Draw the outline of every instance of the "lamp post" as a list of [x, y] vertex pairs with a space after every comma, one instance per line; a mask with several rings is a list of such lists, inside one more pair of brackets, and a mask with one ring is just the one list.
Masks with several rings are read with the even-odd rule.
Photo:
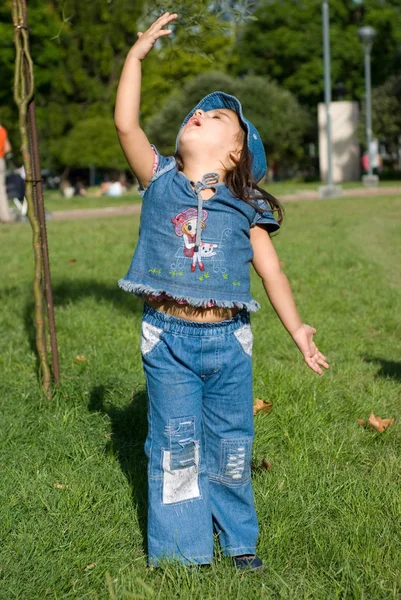
[[365, 88], [366, 120], [366, 143], [369, 163], [368, 166], [368, 175], [363, 178], [365, 185], [377, 185], [378, 181], [377, 175], [373, 175], [372, 162], [373, 164], [372, 141], [372, 124], [371, 101], [371, 76], [370, 61], [371, 51], [376, 32], [374, 28], [370, 26], [364, 26], [358, 30], [358, 35], [364, 47]]
[[322, 7], [323, 42], [324, 66], [324, 89], [325, 101], [326, 123], [327, 153], [327, 185], [319, 188], [319, 194], [320, 198], [326, 198], [341, 196], [341, 187], [333, 185], [332, 166], [332, 148], [331, 125], [330, 105], [331, 103], [331, 82], [330, 59], [330, 45], [329, 22], [329, 7], [328, 0], [322, 0]]

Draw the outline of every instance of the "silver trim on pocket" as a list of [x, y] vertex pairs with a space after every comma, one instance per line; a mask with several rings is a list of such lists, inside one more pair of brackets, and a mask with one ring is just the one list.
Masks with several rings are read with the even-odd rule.
[[160, 341], [163, 330], [152, 325], [145, 321], [142, 324], [141, 333], [141, 337], [140, 348], [143, 355], [145, 355], [151, 351], [156, 345]]
[[252, 356], [253, 338], [252, 330], [250, 325], [244, 325], [244, 326], [235, 331], [234, 330], [234, 334], [237, 339], [241, 345], [244, 351], [247, 355]]

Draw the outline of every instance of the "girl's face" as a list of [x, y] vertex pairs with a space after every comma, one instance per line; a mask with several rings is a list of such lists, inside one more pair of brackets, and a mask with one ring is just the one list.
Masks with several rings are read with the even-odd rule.
[[200, 109], [196, 111], [179, 133], [178, 144], [178, 148], [181, 155], [185, 159], [185, 153], [189, 151], [192, 155], [194, 151], [201, 153], [206, 152], [208, 156], [217, 160], [221, 160], [226, 161], [231, 152], [237, 153], [238, 159], [242, 144], [239, 141], [242, 130], [236, 111], [224, 108], [211, 110], [206, 112]]

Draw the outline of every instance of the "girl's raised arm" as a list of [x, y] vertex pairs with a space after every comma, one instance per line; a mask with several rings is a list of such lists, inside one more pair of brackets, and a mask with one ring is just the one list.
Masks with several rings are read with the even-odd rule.
[[141, 80], [141, 63], [147, 55], [159, 37], [171, 34], [172, 30], [162, 28], [177, 18], [177, 14], [170, 14], [166, 12], [154, 22], [147, 31], [138, 33], [138, 39], [129, 52], [122, 71], [117, 92], [114, 120], [121, 146], [131, 168], [142, 187], [147, 187], [152, 176], [154, 160], [154, 153], [145, 133], [141, 128], [139, 124]]

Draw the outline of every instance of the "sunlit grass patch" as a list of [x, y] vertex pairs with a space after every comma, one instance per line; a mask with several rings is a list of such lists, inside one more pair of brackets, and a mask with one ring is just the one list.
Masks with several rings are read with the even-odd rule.
[[[339, 598], [395, 599], [401, 596], [401, 543], [399, 527], [401, 512], [400, 430], [401, 334], [400, 239], [401, 201], [396, 198], [345, 199], [290, 204], [282, 231], [274, 240], [304, 320], [317, 328], [317, 342], [332, 366], [321, 379], [306, 368], [298, 351], [264, 298], [262, 283], [253, 275], [253, 294], [264, 306], [251, 318], [254, 331], [254, 396], [274, 403], [271, 413], [256, 415], [255, 463], [268, 458], [272, 469], [254, 471], [254, 492], [260, 523], [259, 554], [267, 565], [263, 574], [242, 576], [217, 549], [213, 566], [191, 570], [171, 564], [164, 571], [146, 567], [146, 462], [143, 450], [146, 428], [146, 392], [139, 351], [140, 301], [117, 288], [116, 280], [126, 273], [137, 236], [138, 216], [92, 221], [48, 222], [48, 230], [62, 381], [51, 402], [42, 398], [38, 384], [32, 320], [32, 250], [29, 224], [0, 227], [2, 266], [0, 286], [0, 357], [1, 453], [0, 554], [1, 596], [8, 599], [155, 598], [165, 599], [300, 598], [332, 599]], [[372, 410], [382, 417], [396, 417], [394, 425], [381, 434], [361, 426], [356, 419], [367, 419]]]

